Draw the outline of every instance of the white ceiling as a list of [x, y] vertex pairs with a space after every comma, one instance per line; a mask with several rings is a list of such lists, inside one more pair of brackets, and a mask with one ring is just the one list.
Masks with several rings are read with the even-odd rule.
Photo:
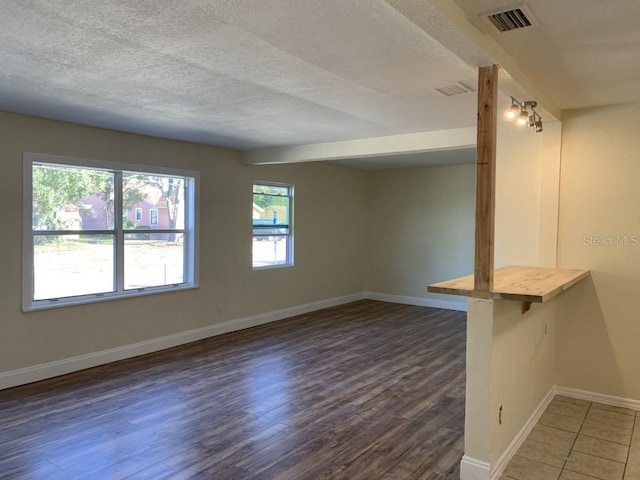
[[[455, 0], [465, 11], [471, 21], [497, 41], [501, 46], [528, 74], [536, 85], [547, 93], [561, 109], [572, 109], [640, 101], [640, 0], [631, 0]], [[539, 25], [503, 33], [499, 32], [483, 20], [486, 14], [505, 7], [522, 6], [527, 5]]]
[[[326, 142], [473, 126], [476, 118], [474, 92], [446, 98], [433, 89], [458, 80], [475, 87], [477, 66], [492, 60], [440, 13], [426, 0], [162, 0], [150, 1], [122, 0], [3, 0], [0, 29], [0, 109], [138, 133], [226, 146], [241, 149]], [[471, 21], [488, 34], [564, 109], [640, 100], [640, 29], [635, 25], [640, 17], [640, 0], [536, 0], [528, 3], [541, 26], [505, 34], [493, 33], [476, 14], [522, 3], [499, 0], [456, 0]]]
[[476, 70], [459, 59], [383, 0], [357, 1], [329, 0], [170, 0], [147, 2], [120, 0], [84, 2], [63, 0], [4, 0], [0, 22], [0, 105], [3, 109], [144, 133], [247, 149], [254, 147], [334, 141], [469, 126], [475, 122], [475, 93], [446, 98], [432, 89], [459, 80], [476, 84]]

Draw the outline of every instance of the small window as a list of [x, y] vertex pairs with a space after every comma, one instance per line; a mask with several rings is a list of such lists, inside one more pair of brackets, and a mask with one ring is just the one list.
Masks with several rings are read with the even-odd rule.
[[292, 223], [293, 199], [293, 189], [292, 185], [262, 182], [255, 182], [253, 186], [253, 269], [259, 269], [293, 265], [293, 246]]
[[150, 224], [152, 226], [158, 226], [158, 210], [157, 208], [153, 208], [149, 210]]
[[[37, 154], [24, 153], [24, 185], [26, 202], [24, 208], [23, 309], [28, 310], [95, 301], [192, 287], [197, 284], [196, 259], [196, 172], [119, 164]], [[141, 224], [143, 208], [134, 204], [148, 205], [150, 225]], [[159, 206], [168, 211], [159, 217]], [[133, 212], [135, 223], [128, 215]]]

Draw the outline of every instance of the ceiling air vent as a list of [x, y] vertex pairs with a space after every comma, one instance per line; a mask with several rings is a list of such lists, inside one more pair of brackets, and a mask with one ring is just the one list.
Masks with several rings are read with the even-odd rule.
[[434, 90], [439, 93], [447, 97], [466, 93], [470, 92], [474, 90], [462, 82], [457, 82], [435, 88]]
[[487, 19], [502, 33], [537, 25], [538, 23], [533, 16], [530, 10], [525, 5], [520, 7], [504, 11], [500, 11], [489, 14], [486, 15]]

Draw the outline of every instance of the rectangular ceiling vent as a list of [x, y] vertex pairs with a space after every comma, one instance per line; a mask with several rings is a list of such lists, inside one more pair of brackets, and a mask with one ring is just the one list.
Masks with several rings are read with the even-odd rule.
[[537, 25], [538, 23], [533, 16], [530, 10], [525, 5], [520, 7], [496, 12], [486, 15], [487, 18], [499, 32], [503, 33]]
[[443, 95], [448, 97], [462, 94], [474, 91], [475, 90], [462, 82], [457, 82], [449, 84], [433, 89], [437, 92]]

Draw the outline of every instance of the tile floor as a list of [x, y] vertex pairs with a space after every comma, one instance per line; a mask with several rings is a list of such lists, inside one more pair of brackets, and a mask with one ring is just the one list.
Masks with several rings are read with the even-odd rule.
[[640, 480], [640, 412], [562, 396], [555, 396], [525, 441], [505, 469], [500, 480]]

